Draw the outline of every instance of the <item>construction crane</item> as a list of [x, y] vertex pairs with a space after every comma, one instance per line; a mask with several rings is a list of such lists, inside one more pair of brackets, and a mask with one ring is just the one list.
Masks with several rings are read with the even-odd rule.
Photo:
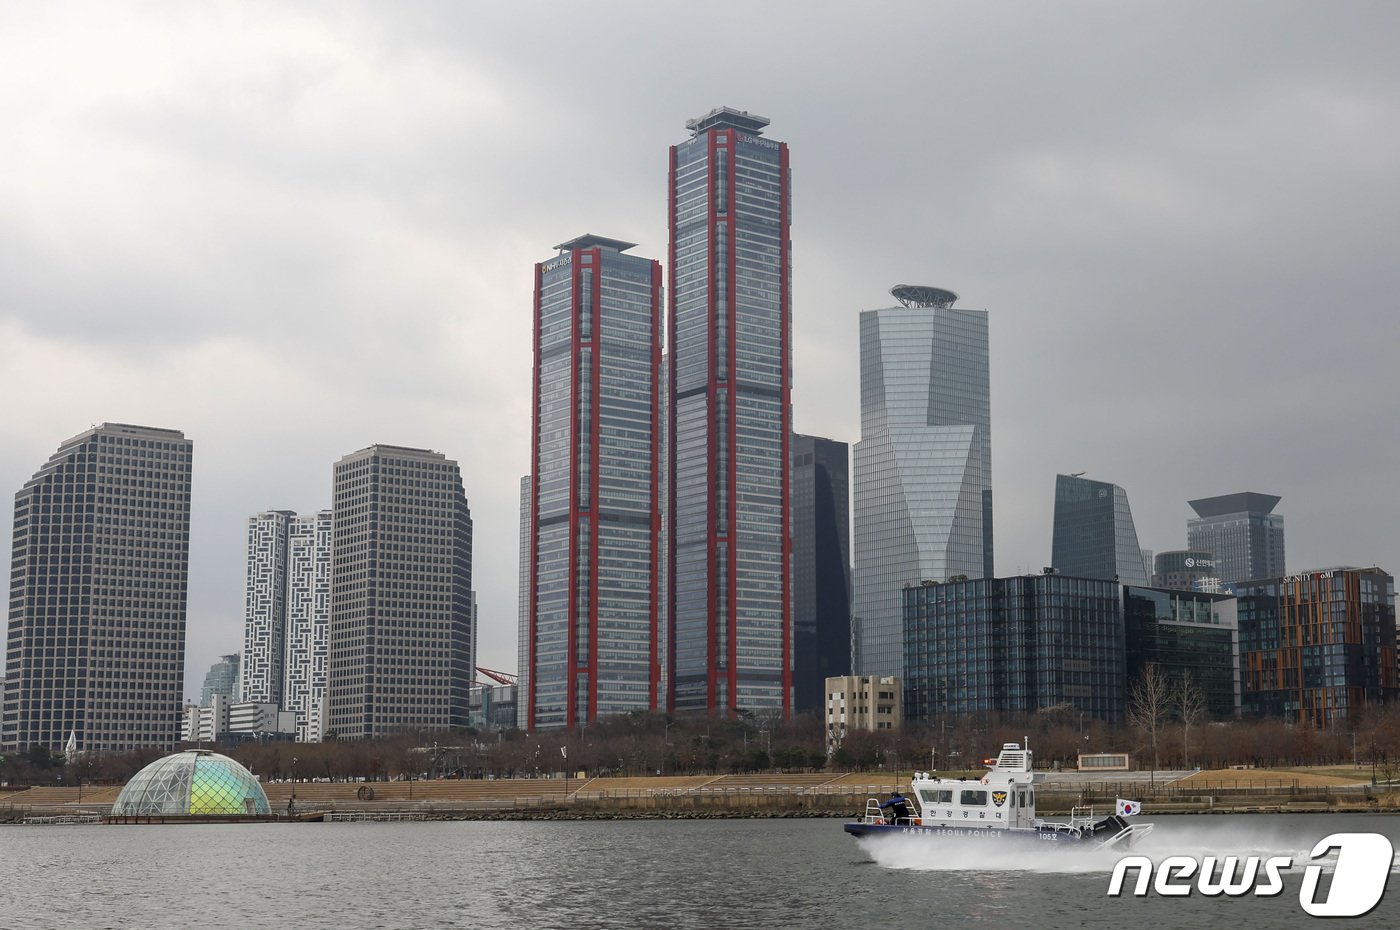
[[476, 667], [476, 672], [486, 676], [501, 685], [513, 685], [518, 681], [516, 676], [482, 667]]

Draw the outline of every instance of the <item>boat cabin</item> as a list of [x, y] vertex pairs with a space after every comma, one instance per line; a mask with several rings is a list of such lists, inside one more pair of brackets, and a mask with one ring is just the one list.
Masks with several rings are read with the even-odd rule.
[[1014, 743], [1006, 743], [992, 767], [982, 778], [939, 778], [934, 773], [916, 772], [910, 785], [920, 812], [919, 823], [924, 826], [1007, 828], [1031, 829], [1035, 818], [1035, 792], [1031, 750]]

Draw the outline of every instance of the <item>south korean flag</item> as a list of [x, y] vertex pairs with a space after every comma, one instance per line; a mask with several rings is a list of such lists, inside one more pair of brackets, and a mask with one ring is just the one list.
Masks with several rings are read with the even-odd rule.
[[1116, 811], [1117, 815], [1125, 817], [1139, 814], [1141, 807], [1140, 801], [1117, 799]]

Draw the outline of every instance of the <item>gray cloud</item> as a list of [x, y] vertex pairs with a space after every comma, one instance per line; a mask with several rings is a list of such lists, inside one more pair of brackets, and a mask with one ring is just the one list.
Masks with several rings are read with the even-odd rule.
[[1047, 561], [1054, 471], [1087, 471], [1128, 488], [1144, 546], [1182, 546], [1188, 498], [1249, 488], [1284, 495], [1290, 568], [1346, 562], [1400, 566], [1392, 475], [1400, 450], [1393, 415], [1400, 200], [1393, 169], [1400, 155], [1400, 70], [1391, 47], [1400, 12], [1387, 5], [1064, 5], [615, 4], [604, 8], [349, 4], [107, 5], [28, 9], [0, 29], [0, 118], [8, 128], [0, 181], [0, 487], [18, 488], [62, 439], [103, 418], [182, 428], [196, 441], [190, 647], [191, 688], [216, 655], [240, 645], [243, 518], [257, 509], [326, 507], [332, 461], [376, 440], [437, 448], [460, 461], [476, 522], [485, 665], [514, 668], [517, 477], [528, 467], [530, 264], [584, 230], [638, 241], [638, 254], [665, 257], [665, 147], [684, 138], [684, 120], [723, 102], [772, 117], [771, 135], [790, 143], [794, 170], [795, 420], [800, 431], [857, 439], [856, 312], [891, 303], [884, 290], [902, 280], [947, 285], [991, 312], [998, 563], [1004, 573]]

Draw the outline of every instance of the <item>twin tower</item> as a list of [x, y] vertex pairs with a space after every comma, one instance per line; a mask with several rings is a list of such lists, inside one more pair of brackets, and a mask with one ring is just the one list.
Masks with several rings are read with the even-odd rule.
[[[792, 428], [790, 179], [787, 145], [762, 136], [769, 120], [725, 107], [686, 123], [692, 137], [670, 149], [666, 278], [659, 262], [626, 254], [632, 244], [589, 234], [563, 243], [535, 269], [532, 468], [522, 485], [519, 725], [525, 728], [574, 726], [607, 715], [640, 710], [724, 714], [740, 710], [787, 715], [793, 710], [794, 674], [817, 678], [850, 670], [795, 668], [790, 451]], [[952, 309], [956, 295], [935, 288], [901, 287], [893, 291], [902, 306], [861, 314], [862, 440], [856, 447], [856, 580], [851, 659], [862, 674], [902, 673], [902, 587], [912, 579], [992, 576], [990, 427], [986, 312]]]
[[[667, 278], [658, 262], [625, 254], [632, 244], [590, 235], [560, 244], [558, 256], [535, 266], [532, 473], [524, 486], [520, 722], [528, 728], [577, 725], [602, 716], [638, 710], [723, 713], [738, 709], [787, 713], [792, 689], [788, 457], [791, 431], [790, 193], [787, 145], [761, 136], [769, 120], [725, 107], [686, 123], [692, 137], [670, 149]], [[665, 358], [662, 353], [662, 291], [668, 296]]]

